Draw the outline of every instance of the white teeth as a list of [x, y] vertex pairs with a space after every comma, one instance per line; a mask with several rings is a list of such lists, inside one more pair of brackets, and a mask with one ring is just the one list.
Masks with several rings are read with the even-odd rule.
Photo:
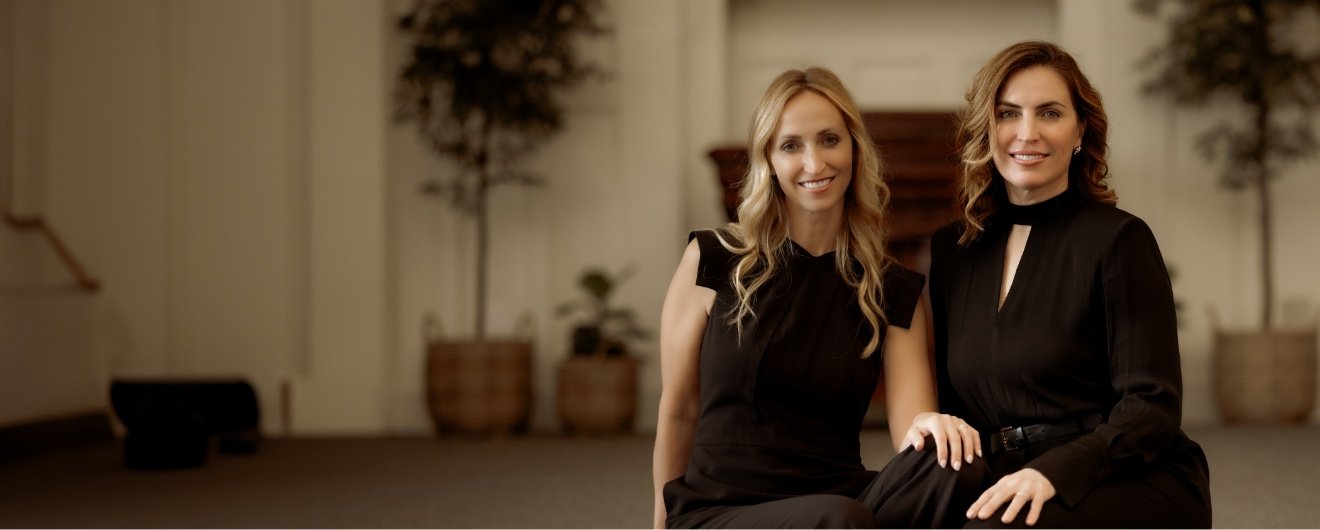
[[805, 188], [814, 190], [815, 189], [819, 189], [824, 187], [834, 179], [832, 178], [824, 179], [799, 183]]
[[1040, 154], [1013, 154], [1012, 157], [1019, 160], [1027, 160], [1025, 161], [1039, 160], [1045, 158], [1046, 155]]

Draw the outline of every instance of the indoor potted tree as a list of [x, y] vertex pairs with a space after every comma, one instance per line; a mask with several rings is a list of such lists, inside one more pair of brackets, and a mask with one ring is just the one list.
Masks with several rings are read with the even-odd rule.
[[[1148, 55], [1141, 66], [1154, 71], [1146, 86], [1148, 91], [1169, 96], [1176, 105], [1200, 106], [1210, 101], [1231, 103], [1246, 111], [1248, 118], [1243, 124], [1220, 123], [1197, 136], [1197, 147], [1208, 160], [1223, 164], [1220, 182], [1229, 189], [1253, 192], [1256, 203], [1259, 245], [1261, 313], [1259, 329], [1229, 330], [1212, 321], [1216, 335], [1214, 364], [1216, 395], [1225, 422], [1305, 422], [1314, 406], [1316, 384], [1316, 326], [1305, 329], [1280, 329], [1274, 325], [1275, 288], [1272, 240], [1271, 182], [1283, 167], [1313, 154], [1317, 146], [1311, 126], [1311, 110], [1320, 100], [1320, 55], [1306, 49], [1288, 25], [1307, 16], [1315, 17], [1320, 0], [1137, 0], [1136, 7], [1145, 14], [1168, 20], [1168, 39]], [[1291, 125], [1280, 123], [1285, 115], [1296, 119]]]
[[581, 432], [622, 432], [630, 430], [636, 415], [638, 358], [629, 352], [628, 341], [647, 338], [650, 334], [637, 323], [635, 313], [630, 309], [611, 304], [611, 298], [620, 283], [633, 275], [632, 266], [612, 275], [601, 269], [589, 268], [580, 275], [578, 285], [585, 294], [583, 298], [561, 304], [556, 311], [562, 317], [577, 314], [586, 315], [573, 330], [571, 354], [560, 366], [557, 404], [560, 419], [566, 430]]
[[412, 122], [433, 152], [456, 163], [458, 172], [426, 182], [422, 192], [447, 199], [452, 206], [471, 216], [476, 233], [475, 332], [473, 340], [432, 339], [428, 345], [427, 370], [428, 403], [438, 430], [510, 431], [527, 427], [530, 415], [531, 342], [524, 340], [494, 340], [487, 335], [488, 256], [490, 244], [489, 191], [503, 184], [534, 185], [541, 179], [517, 167], [520, 160], [561, 128], [562, 110], [556, 94], [582, 81], [594, 68], [578, 60], [574, 47], [579, 36], [599, 33], [597, 0], [418, 0], [399, 20], [398, 28], [410, 38], [409, 56], [399, 74], [395, 97], [398, 120]]

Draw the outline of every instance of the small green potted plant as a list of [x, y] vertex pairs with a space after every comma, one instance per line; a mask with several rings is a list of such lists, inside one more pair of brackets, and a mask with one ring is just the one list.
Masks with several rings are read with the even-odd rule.
[[613, 275], [602, 269], [592, 268], [584, 270], [577, 283], [586, 296], [580, 299], [561, 304], [557, 309], [557, 316], [565, 317], [575, 314], [585, 314], [585, 318], [574, 328], [571, 353], [575, 355], [603, 354], [612, 357], [628, 354], [627, 340], [648, 339], [648, 332], [637, 323], [635, 313], [629, 308], [612, 306], [610, 301], [619, 284], [631, 277], [634, 272], [633, 267], [627, 267]]
[[577, 314], [586, 316], [574, 329], [569, 356], [560, 367], [558, 394], [558, 412], [565, 429], [571, 432], [629, 432], [636, 416], [637, 394], [637, 356], [629, 352], [628, 341], [647, 339], [650, 333], [639, 325], [632, 309], [611, 304], [611, 298], [620, 284], [633, 274], [634, 268], [627, 267], [613, 275], [602, 269], [590, 268], [581, 273], [578, 284], [586, 296], [563, 304], [557, 308], [558, 316], [565, 317]]

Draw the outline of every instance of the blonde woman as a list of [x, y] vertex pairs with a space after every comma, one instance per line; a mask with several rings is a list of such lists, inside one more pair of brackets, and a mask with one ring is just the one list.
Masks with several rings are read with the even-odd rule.
[[941, 409], [960, 414], [989, 436], [984, 447], [994, 482], [967, 511], [973, 527], [1023, 526], [1120, 528], [1211, 527], [1207, 461], [1200, 447], [1181, 431], [1181, 375], [1173, 300], [1168, 276], [1152, 230], [1140, 219], [1115, 207], [1117, 198], [1107, 185], [1106, 140], [1108, 123], [1099, 94], [1066, 51], [1048, 42], [1017, 43], [996, 54], [972, 80], [960, 129], [964, 170], [959, 205], [964, 217], [936, 234], [932, 242], [931, 288]]
[[[926, 312], [920, 299], [925, 278], [894, 263], [884, 250], [883, 217], [889, 196], [877, 156], [853, 99], [834, 73], [818, 68], [787, 71], [775, 79], [759, 102], [751, 126], [750, 165], [736, 222], [720, 230], [694, 232], [669, 288], [662, 312], [661, 335], [662, 390], [653, 463], [656, 527], [935, 527], [966, 522], [963, 514], [986, 477], [978, 433], [956, 417], [935, 413], [934, 384], [926, 351]], [[859, 427], [879, 378], [885, 380], [889, 427], [897, 456], [880, 472], [863, 469], [859, 453]]]

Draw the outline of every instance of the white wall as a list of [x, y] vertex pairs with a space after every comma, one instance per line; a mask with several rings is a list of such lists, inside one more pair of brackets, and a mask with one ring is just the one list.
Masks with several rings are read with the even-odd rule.
[[385, 392], [395, 361], [387, 329], [390, 318], [389, 226], [385, 139], [387, 98], [384, 36], [388, 26], [383, 3], [354, 0], [311, 0], [302, 4], [305, 32], [305, 82], [292, 96], [290, 106], [304, 105], [305, 152], [294, 151], [295, 156], [305, 156], [301, 206], [290, 209], [305, 216], [295, 238], [305, 249], [302, 284], [294, 289], [306, 296], [285, 311], [304, 314], [306, 319], [299, 329], [305, 342], [294, 349], [293, 429], [300, 433], [381, 432], [387, 428]]
[[[26, 181], [39, 184], [27, 204], [33, 213], [43, 214], [105, 286], [92, 311], [91, 348], [110, 376], [243, 376], [256, 386], [267, 432], [278, 432], [281, 384], [287, 380], [293, 387], [294, 428], [301, 432], [380, 432], [386, 346], [383, 13], [381, 4], [343, 0], [304, 1], [8, 0], [23, 39], [15, 61], [26, 65], [14, 79], [14, 102], [23, 104], [15, 139]], [[32, 377], [30, 373], [5, 371], [2, 378]]]
[[[105, 372], [92, 340], [95, 297], [76, 289], [71, 275], [58, 260], [51, 246], [37, 232], [17, 232], [6, 226], [0, 228], [0, 338], [0, 426], [4, 426], [105, 410]], [[45, 100], [45, 86], [40, 83], [18, 83], [18, 79], [41, 78], [48, 67], [34, 52], [47, 48], [46, 34], [33, 27], [43, 14], [40, 6], [31, 2], [0, 1], [0, 112], [0, 183], [4, 183], [6, 195], [0, 198], [11, 213], [25, 217], [40, 211], [39, 204], [44, 196], [42, 182], [38, 175], [45, 163], [43, 156], [45, 122], [39, 110]]]
[[960, 108], [971, 76], [994, 52], [1013, 42], [1030, 38], [1052, 40], [1059, 34], [1055, 0], [1008, 0], [989, 3], [972, 0], [937, 0], [922, 2], [895, 0], [847, 0], [823, 4], [806, 10], [802, 3], [788, 0], [732, 0], [729, 27], [731, 85], [727, 97], [730, 139], [744, 143], [753, 107], [770, 81], [784, 69], [815, 65], [830, 68], [840, 75], [864, 110], [947, 110]]
[[3, 348], [0, 352], [0, 374], [4, 374], [4, 384], [0, 386], [0, 427], [105, 410], [106, 388], [102, 362], [96, 358], [91, 342], [92, 307], [86, 294], [67, 289], [61, 293], [47, 292], [17, 294], [6, 292], [0, 294], [0, 337], [4, 337]]

